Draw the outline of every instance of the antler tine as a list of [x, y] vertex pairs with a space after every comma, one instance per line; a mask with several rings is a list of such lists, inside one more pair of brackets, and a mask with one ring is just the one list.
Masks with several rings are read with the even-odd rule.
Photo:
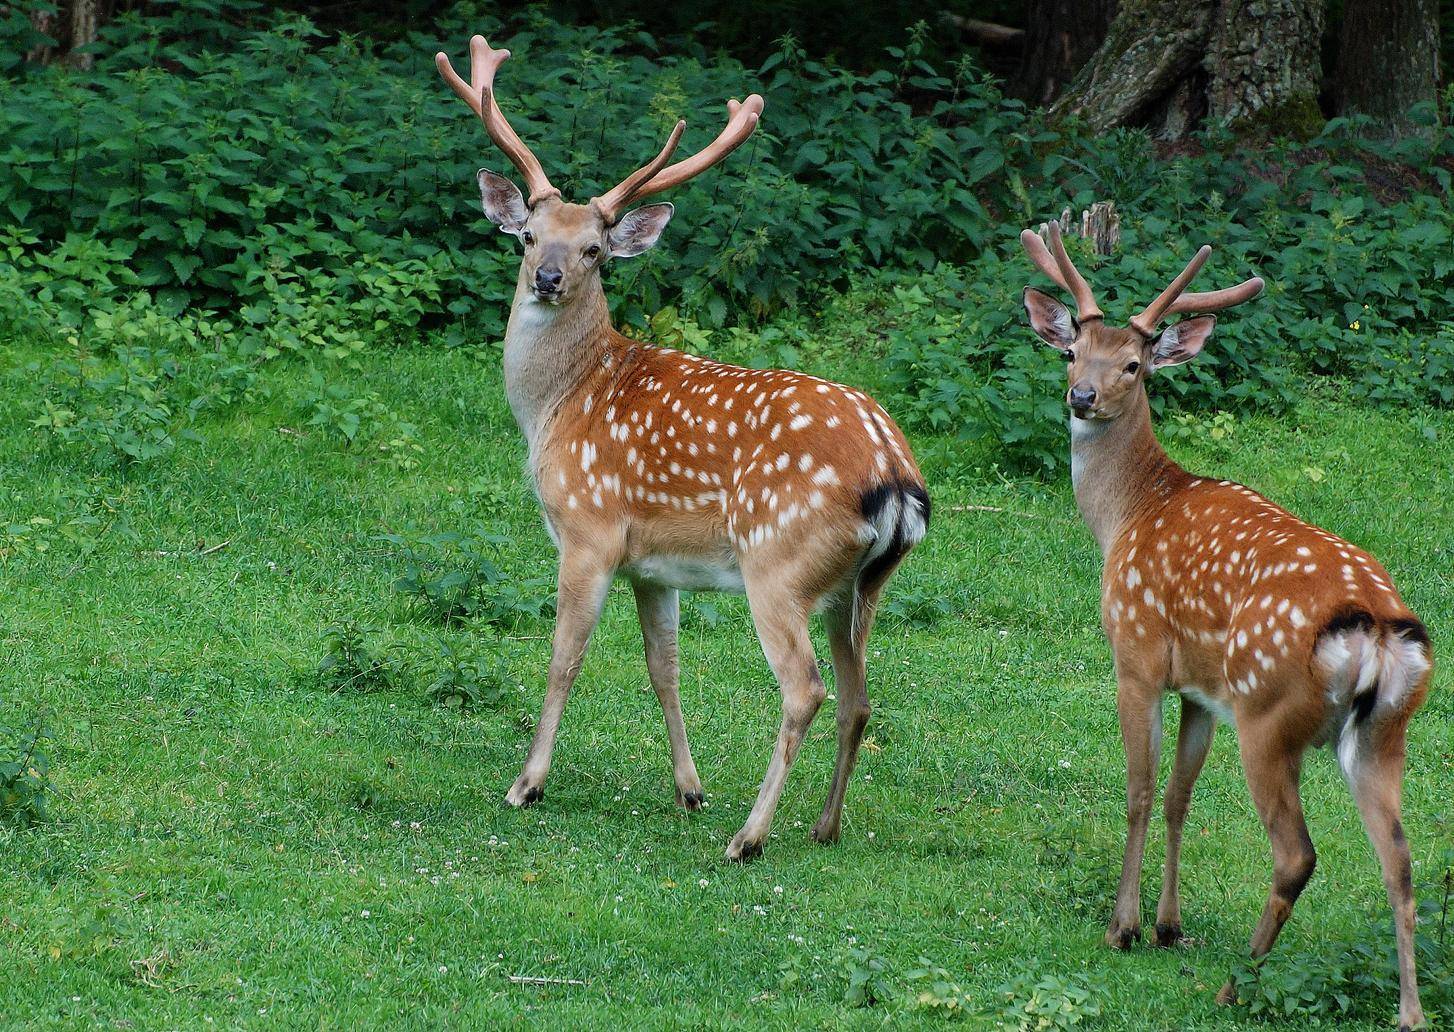
[[1072, 263], [1062, 242], [1058, 223], [1052, 220], [1047, 225], [1050, 249], [1035, 231], [1027, 229], [1022, 232], [1020, 237], [1022, 245], [1033, 262], [1049, 277], [1071, 294], [1081, 319], [1100, 318], [1104, 315], [1096, 303], [1089, 285]]
[[740, 103], [735, 100], [727, 101], [729, 120], [723, 130], [713, 142], [695, 154], [655, 173], [634, 190], [630, 199], [641, 199], [664, 191], [687, 181], [719, 162], [745, 141], [756, 128], [764, 105], [763, 97], [753, 94]]
[[626, 204], [630, 202], [642, 186], [663, 169], [678, 145], [686, 125], [685, 120], [678, 120], [665, 145], [657, 157], [604, 194], [591, 200], [590, 204], [597, 209], [608, 224], [615, 224]]
[[1130, 326], [1145, 337], [1149, 337], [1155, 334], [1157, 325], [1171, 311], [1174, 304], [1211, 255], [1211, 246], [1203, 245], [1183, 270], [1169, 286], [1163, 290], [1153, 302], [1130, 320]]
[[1194, 312], [1211, 312], [1238, 305], [1259, 295], [1263, 291], [1264, 281], [1259, 277], [1253, 277], [1235, 286], [1214, 291], [1198, 293], [1183, 293], [1166, 309], [1166, 315]]
[[470, 39], [471, 79], [468, 84], [455, 72], [447, 55], [442, 52], [436, 54], [435, 63], [442, 77], [458, 96], [480, 117], [492, 139], [517, 168], [526, 181], [529, 205], [533, 205], [548, 197], [559, 197], [561, 192], [551, 185], [539, 161], [510, 126], [498, 105], [493, 88], [494, 77], [500, 65], [510, 57], [510, 51], [492, 49], [482, 35], [475, 35]]

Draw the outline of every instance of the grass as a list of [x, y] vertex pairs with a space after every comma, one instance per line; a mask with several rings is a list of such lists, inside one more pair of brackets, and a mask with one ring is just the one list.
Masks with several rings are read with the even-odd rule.
[[[1090, 1027], [1140, 1029], [1237, 1028], [1248, 1020], [1211, 996], [1242, 952], [1271, 877], [1266, 847], [1224, 727], [1194, 801], [1182, 878], [1189, 949], [1113, 954], [1102, 947], [1123, 835], [1123, 776], [1109, 655], [1097, 624], [1098, 557], [1064, 483], [1000, 478], [989, 455], [944, 438], [915, 439], [938, 509], [931, 535], [897, 578], [874, 641], [870, 686], [876, 707], [837, 848], [808, 842], [833, 763], [832, 703], [820, 714], [787, 789], [764, 859], [728, 867], [721, 853], [751, 804], [775, 734], [779, 702], [741, 599], [693, 600], [683, 631], [683, 704], [709, 807], [692, 816], [675, 809], [666, 737], [646, 676], [628, 590], [615, 588], [567, 713], [544, 803], [524, 812], [504, 808], [542, 692], [549, 622], [528, 621], [504, 633], [429, 624], [390, 588], [402, 565], [378, 534], [484, 527], [508, 536], [499, 560], [513, 578], [549, 576], [554, 554], [537, 516], [494, 360], [451, 351], [381, 350], [329, 378], [379, 397], [417, 424], [424, 455], [412, 471], [298, 423], [299, 369], [271, 371], [273, 400], [208, 417], [171, 455], [128, 469], [33, 431], [37, 349], [0, 359], [0, 526], [90, 508], [109, 530], [85, 545], [42, 526], [43, 553], [15, 552], [0, 567], [0, 700], [12, 723], [43, 709], [55, 731], [53, 820], [27, 830], [0, 828], [1, 1023], [8, 1027], [462, 1027], [859, 1026], [941, 1022], [914, 1004], [919, 957], [947, 970], [976, 1004], [998, 1014], [995, 988], [1026, 971], [1088, 987], [1102, 1014]], [[1312, 398], [1290, 420], [1240, 419], [1229, 440], [1176, 440], [1172, 450], [1193, 468], [1242, 480], [1381, 556], [1446, 655], [1454, 592], [1454, 503], [1447, 454], [1454, 418], [1435, 413], [1381, 414]], [[1321, 867], [1278, 946], [1281, 963], [1364, 937], [1385, 906], [1376, 866], [1330, 756], [1310, 761], [1304, 791]], [[1406, 816], [1419, 882], [1436, 879], [1451, 841], [1454, 721], [1447, 664], [1411, 734]], [[323, 691], [315, 682], [327, 627], [353, 619], [404, 665], [394, 687], [369, 694]], [[506, 658], [512, 682], [502, 705], [459, 713], [424, 702], [428, 673], [441, 645]], [[844, 996], [867, 957], [883, 960], [885, 1001], [855, 1009]], [[1143, 888], [1148, 928], [1159, 882], [1159, 814]], [[1393, 995], [1363, 1002], [1358, 1025], [1383, 1024], [1397, 1007]], [[1425, 984], [1430, 1010], [1454, 1013], [1451, 987]], [[851, 378], [874, 385], [869, 362]]]

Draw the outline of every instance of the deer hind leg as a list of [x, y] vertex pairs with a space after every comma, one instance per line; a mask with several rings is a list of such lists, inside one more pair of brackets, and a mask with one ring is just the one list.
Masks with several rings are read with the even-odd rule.
[[871, 627], [879, 589], [860, 594], [856, 587], [848, 597], [825, 610], [824, 619], [834, 667], [837, 719], [837, 756], [827, 799], [821, 816], [810, 832], [811, 839], [823, 843], [837, 843], [841, 830], [841, 816], [848, 783], [854, 771], [863, 734], [871, 713], [866, 683], [866, 643]]
[[1420, 1026], [1424, 1019], [1417, 983], [1414, 941], [1416, 910], [1412, 884], [1410, 850], [1401, 825], [1401, 800], [1404, 763], [1404, 722], [1395, 717], [1385, 726], [1371, 729], [1352, 727], [1343, 734], [1358, 736], [1350, 747], [1340, 742], [1339, 756], [1348, 760], [1342, 765], [1367, 833], [1380, 862], [1387, 895], [1394, 916], [1400, 981], [1399, 1027], [1402, 1031]]
[[[1273, 862], [1273, 878], [1268, 898], [1250, 942], [1250, 955], [1254, 960], [1269, 953], [1315, 868], [1316, 855], [1304, 818], [1299, 789], [1301, 762], [1306, 743], [1291, 739], [1275, 722], [1276, 709], [1272, 718], [1238, 720], [1240, 752], [1249, 790], [1270, 842]], [[1234, 1002], [1235, 988], [1229, 979], [1218, 995], [1218, 1003]]]
[[691, 754], [680, 705], [678, 636], [679, 614], [679, 596], [676, 589], [635, 581], [633, 587], [642, 634], [649, 677], [662, 709], [670, 745], [677, 804], [691, 811], [700, 810], [704, 800], [703, 789]]
[[563, 552], [558, 575], [557, 611], [547, 689], [536, 731], [522, 771], [506, 795], [506, 802], [513, 806], [526, 806], [543, 798], [545, 780], [549, 770], [556, 735], [567, 699], [580, 669], [590, 637], [598, 621], [612, 577], [612, 568], [583, 551]]
[[808, 610], [782, 578], [751, 577], [744, 570], [746, 590], [755, 625], [765, 656], [779, 683], [782, 696], [782, 717], [777, 741], [756, 801], [743, 827], [730, 842], [726, 854], [728, 860], [745, 861], [760, 854], [791, 767], [813, 719], [826, 694], [808, 632]]
[[1165, 680], [1160, 677], [1138, 677], [1127, 674], [1118, 661], [1117, 707], [1127, 764], [1127, 836], [1114, 912], [1106, 934], [1106, 943], [1116, 949], [1128, 949], [1141, 935], [1140, 908], [1140, 879], [1148, 824], [1155, 793], [1162, 729], [1162, 688]]
[[1166, 828], [1166, 849], [1164, 871], [1155, 929], [1157, 947], [1173, 947], [1182, 937], [1179, 885], [1180, 852], [1184, 826], [1194, 786], [1201, 772], [1212, 743], [1216, 726], [1216, 718], [1213, 712], [1183, 695], [1173, 768], [1165, 790], [1164, 809]]

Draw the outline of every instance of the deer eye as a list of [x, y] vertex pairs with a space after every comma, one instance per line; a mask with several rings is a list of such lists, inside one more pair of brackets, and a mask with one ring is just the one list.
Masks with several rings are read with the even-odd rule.
[[1139, 370], [1140, 366], [1139, 361], [1132, 360], [1125, 368], [1125, 373], [1134, 375]]
[[522, 240], [526, 246], [530, 246], [534, 244], [535, 240], [535, 235], [528, 229], [522, 232]]
[[601, 252], [600, 246], [593, 244], [586, 248], [585, 253], [585, 257], [590, 260], [594, 260], [600, 256]]
[[1074, 351], [1070, 349], [1066, 349], [1061, 352], [1062, 357], [1066, 363], [1070, 363], [1074, 361], [1075, 357]]

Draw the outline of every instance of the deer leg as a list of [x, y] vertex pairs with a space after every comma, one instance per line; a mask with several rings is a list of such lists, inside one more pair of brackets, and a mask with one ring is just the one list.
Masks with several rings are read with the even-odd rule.
[[1164, 809], [1166, 828], [1166, 852], [1161, 894], [1156, 917], [1156, 946], [1169, 947], [1176, 945], [1182, 934], [1179, 887], [1180, 852], [1184, 826], [1194, 786], [1201, 772], [1215, 734], [1216, 718], [1212, 711], [1183, 696], [1173, 768], [1165, 790]]
[[850, 599], [827, 610], [824, 617], [834, 668], [837, 720], [837, 756], [828, 795], [822, 814], [810, 833], [811, 838], [822, 843], [838, 842], [841, 830], [841, 816], [848, 783], [855, 767], [861, 740], [871, 712], [866, 683], [866, 642], [871, 627], [878, 591], [864, 597], [855, 590]]
[[[1249, 721], [1239, 720], [1239, 746], [1250, 793], [1270, 840], [1273, 863], [1273, 878], [1267, 902], [1251, 939], [1250, 954], [1254, 960], [1269, 953], [1315, 868], [1316, 854], [1306, 826], [1299, 794], [1302, 742], [1291, 748], [1280, 743], [1280, 729], [1259, 727]], [[1235, 1002], [1235, 988], [1229, 979], [1217, 996], [1219, 1004]]]
[[[1401, 825], [1401, 801], [1404, 760], [1404, 728], [1376, 729], [1378, 745], [1374, 747], [1371, 735], [1352, 729], [1345, 733], [1361, 735], [1348, 755], [1350, 762], [1343, 768], [1367, 833], [1380, 862], [1387, 896], [1394, 916], [1400, 984], [1399, 1029], [1406, 1030], [1421, 1026], [1424, 1020], [1417, 983], [1414, 940], [1416, 909], [1412, 884], [1410, 850]], [[1340, 759], [1346, 754], [1340, 744]]]
[[536, 731], [522, 771], [505, 797], [511, 806], [526, 806], [542, 798], [556, 735], [566, 702], [579, 671], [591, 635], [597, 623], [612, 577], [613, 570], [585, 552], [563, 552], [558, 575], [557, 611], [547, 689]]
[[777, 742], [753, 808], [741, 830], [731, 839], [725, 856], [731, 861], [745, 861], [760, 854], [790, 769], [815, 714], [826, 695], [808, 632], [807, 610], [792, 599], [791, 593], [757, 586], [749, 581], [746, 589], [756, 628], [766, 657], [780, 685], [782, 696], [782, 716]]
[[633, 582], [639, 621], [642, 631], [649, 678], [662, 708], [671, 750], [677, 804], [691, 811], [700, 810], [704, 800], [703, 789], [691, 754], [680, 705], [678, 636], [679, 614], [679, 596], [676, 589], [643, 582]]
[[1127, 764], [1127, 837], [1114, 913], [1105, 937], [1108, 945], [1118, 949], [1126, 949], [1141, 936], [1140, 905], [1140, 881], [1148, 823], [1155, 792], [1162, 728], [1161, 685], [1155, 681], [1131, 678], [1118, 670], [1117, 707]]

